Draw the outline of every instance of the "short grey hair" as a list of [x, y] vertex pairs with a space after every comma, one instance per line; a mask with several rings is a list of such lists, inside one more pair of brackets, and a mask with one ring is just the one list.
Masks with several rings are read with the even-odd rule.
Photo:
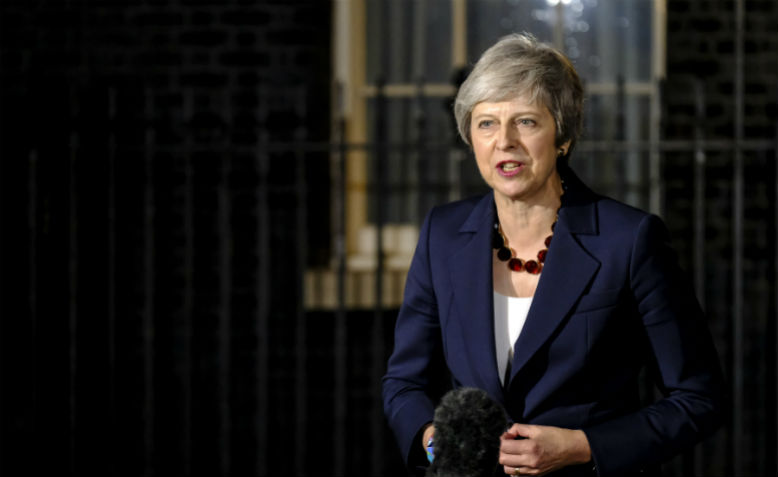
[[583, 89], [579, 76], [569, 59], [557, 49], [540, 42], [529, 33], [507, 35], [485, 51], [459, 89], [454, 106], [454, 112], [460, 137], [471, 146], [470, 130], [472, 110], [480, 102], [499, 102], [513, 99], [527, 93], [530, 101], [541, 101], [550, 111], [556, 123], [556, 146], [560, 146], [569, 140], [571, 141], [567, 156], [581, 133], [583, 120]]

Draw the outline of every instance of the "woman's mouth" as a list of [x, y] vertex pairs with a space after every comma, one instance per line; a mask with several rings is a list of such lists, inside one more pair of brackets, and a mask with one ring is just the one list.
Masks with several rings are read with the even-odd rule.
[[524, 168], [524, 164], [520, 162], [516, 161], [502, 161], [497, 164], [496, 168], [498, 173], [502, 176], [507, 177], [511, 177], [516, 175], [520, 173]]

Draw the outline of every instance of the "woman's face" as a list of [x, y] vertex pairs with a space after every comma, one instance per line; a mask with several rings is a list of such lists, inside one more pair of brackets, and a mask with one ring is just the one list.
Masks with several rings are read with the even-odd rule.
[[568, 149], [570, 141], [559, 147], [555, 146], [556, 127], [554, 119], [547, 107], [540, 102], [528, 103], [523, 95], [509, 101], [478, 103], [472, 111], [470, 129], [471, 141], [480, 172], [487, 184], [499, 195], [512, 200], [530, 201], [552, 191], [554, 186], [552, 179], [556, 177], [556, 159], [560, 148]]

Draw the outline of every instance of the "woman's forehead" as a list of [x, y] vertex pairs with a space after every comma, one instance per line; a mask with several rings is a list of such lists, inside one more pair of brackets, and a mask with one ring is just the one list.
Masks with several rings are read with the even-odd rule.
[[550, 111], [543, 102], [536, 97], [532, 97], [526, 94], [519, 94], [509, 98], [493, 101], [487, 100], [476, 103], [472, 111], [473, 115], [480, 114], [495, 114], [504, 111], [533, 113], [542, 115], [549, 114], [550, 116]]

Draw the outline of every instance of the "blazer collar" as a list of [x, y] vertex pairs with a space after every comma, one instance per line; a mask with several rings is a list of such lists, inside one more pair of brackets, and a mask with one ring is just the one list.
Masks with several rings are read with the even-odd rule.
[[570, 168], [565, 167], [560, 169], [560, 173], [563, 183], [562, 207], [560, 211], [560, 221], [563, 214], [565, 217], [565, 222], [570, 233], [577, 234], [583, 234], [598, 235], [598, 230], [597, 213], [595, 203], [598, 196], [587, 187]]
[[536, 292], [523, 329], [515, 344], [511, 375], [512, 380], [566, 320], [570, 311], [591, 282], [599, 269], [600, 265], [599, 261], [589, 254], [575, 236], [580, 235], [598, 235], [596, 195], [582, 183], [570, 169], [560, 171], [564, 182], [564, 192], [556, 226]]
[[463, 240], [463, 246], [448, 259], [448, 266], [453, 292], [452, 317], [460, 326], [468, 361], [472, 367], [472, 374], [482, 388], [493, 398], [499, 402], [504, 402], [503, 390], [498, 373], [494, 336], [491, 237], [495, 214], [493, 193], [488, 193], [478, 202], [460, 228], [458, 239]]
[[[593, 278], [600, 265], [580, 244], [575, 236], [579, 234], [598, 234], [598, 229], [595, 196], [568, 168], [563, 175], [565, 191], [557, 225], [533, 302], [523, 329], [515, 345], [511, 374], [511, 380], [540, 349], [566, 319], [571, 309]], [[504, 392], [498, 374], [494, 336], [494, 321], [491, 240], [495, 213], [493, 193], [488, 193], [477, 203], [459, 229], [459, 238], [464, 245], [449, 258], [448, 265], [453, 291], [452, 309], [461, 328], [468, 360], [473, 365], [473, 374], [483, 389], [500, 402], [504, 402]]]
[[459, 229], [459, 233], [470, 233], [482, 231], [485, 224], [490, 232], [492, 223], [493, 223], [495, 215], [494, 195], [493, 191], [484, 195], [477, 203]]

